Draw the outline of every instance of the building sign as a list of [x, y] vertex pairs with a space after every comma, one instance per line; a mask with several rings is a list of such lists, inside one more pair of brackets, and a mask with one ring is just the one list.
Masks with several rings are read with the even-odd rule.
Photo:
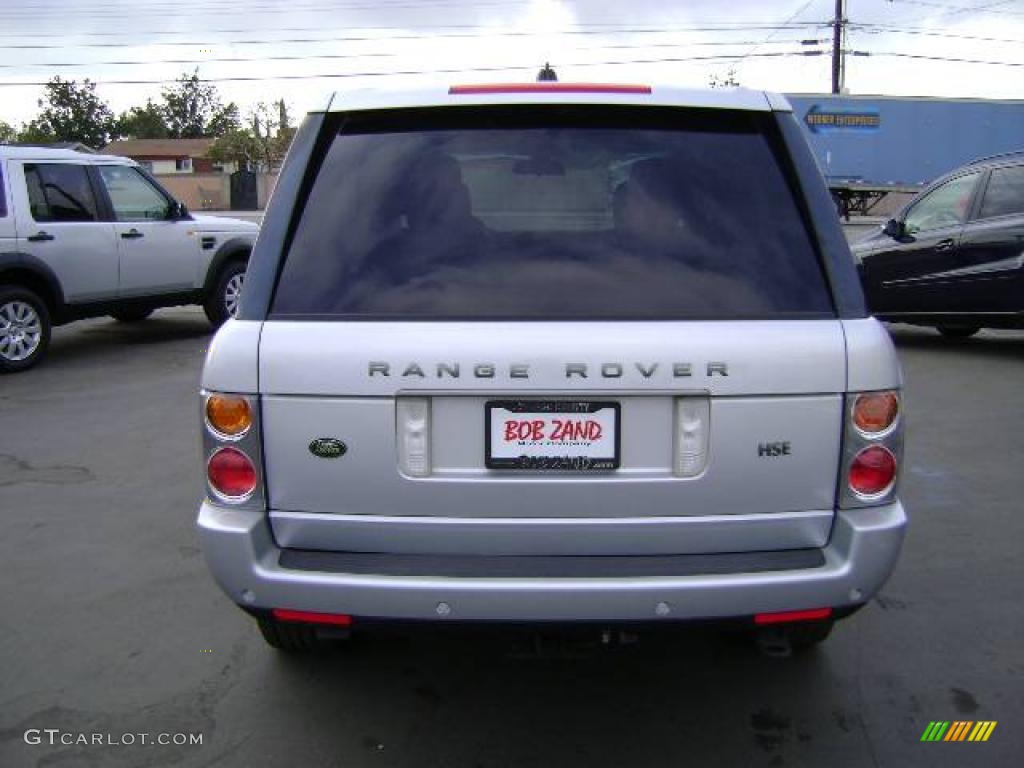
[[815, 104], [810, 107], [804, 117], [804, 122], [813, 133], [836, 130], [871, 131], [879, 129], [880, 125], [880, 113], [876, 110], [864, 110], [858, 111], [835, 109], [824, 109], [819, 105]]

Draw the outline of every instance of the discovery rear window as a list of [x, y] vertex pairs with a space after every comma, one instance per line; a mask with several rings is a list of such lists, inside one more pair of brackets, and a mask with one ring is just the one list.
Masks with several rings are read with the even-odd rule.
[[770, 113], [652, 108], [531, 106], [405, 110], [334, 117], [334, 137], [325, 152], [280, 275], [270, 314], [281, 319], [736, 319], [831, 317], [834, 312], [816, 252], [780, 161]]

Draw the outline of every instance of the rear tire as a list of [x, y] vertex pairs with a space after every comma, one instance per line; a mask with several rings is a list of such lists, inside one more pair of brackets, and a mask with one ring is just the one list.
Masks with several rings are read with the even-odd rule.
[[146, 319], [153, 313], [153, 309], [125, 309], [112, 312], [110, 316], [117, 321], [125, 323], [133, 323], [142, 321]]
[[12, 373], [26, 370], [37, 364], [45, 354], [50, 340], [51, 330], [50, 314], [44, 301], [34, 291], [18, 286], [0, 286], [0, 373]]
[[947, 338], [958, 339], [963, 339], [971, 337], [980, 331], [980, 327], [976, 326], [937, 326], [936, 329], [941, 335]]
[[235, 316], [238, 310], [238, 303], [244, 280], [247, 263], [240, 261], [231, 261], [222, 268], [215, 281], [213, 287], [204, 304], [204, 310], [209, 320], [217, 328], [228, 319]]
[[318, 636], [316, 629], [311, 626], [298, 623], [288, 623], [265, 617], [259, 617], [258, 622], [259, 628], [266, 643], [275, 649], [289, 653], [308, 653], [323, 650], [326, 646], [326, 642]]

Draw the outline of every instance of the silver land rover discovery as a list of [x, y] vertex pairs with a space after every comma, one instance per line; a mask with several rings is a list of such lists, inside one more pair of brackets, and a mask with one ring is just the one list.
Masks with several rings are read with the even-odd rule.
[[887, 332], [866, 313], [855, 269], [825, 186], [785, 99], [762, 91], [704, 92], [652, 87], [533, 83], [342, 95], [306, 119], [291, 148], [249, 266], [239, 317], [224, 324], [209, 349], [201, 390], [206, 493], [197, 521], [208, 566], [229, 598], [256, 617], [269, 644], [288, 650], [310, 649], [325, 637], [391, 621], [431, 623], [590, 623], [600, 628], [718, 619], [775, 629], [797, 645], [812, 645], [877, 591], [894, 568], [907, 522], [897, 491], [902, 442], [901, 373]]

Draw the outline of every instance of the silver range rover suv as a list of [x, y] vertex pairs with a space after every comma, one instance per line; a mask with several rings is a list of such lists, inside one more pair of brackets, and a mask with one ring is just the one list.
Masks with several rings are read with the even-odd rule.
[[306, 119], [291, 148], [249, 266], [239, 315], [221, 328], [210, 348], [200, 386], [206, 490], [197, 522], [208, 566], [228, 597], [256, 617], [269, 644], [289, 651], [313, 647], [326, 637], [394, 621], [427, 623], [586, 623], [601, 628], [724, 618], [781, 634], [794, 645], [812, 645], [877, 591], [894, 568], [907, 521], [896, 492], [902, 445], [901, 372], [886, 331], [866, 313], [855, 269], [825, 186], [785, 99], [762, 91], [702, 92], [666, 88], [538, 83], [340, 95]]

